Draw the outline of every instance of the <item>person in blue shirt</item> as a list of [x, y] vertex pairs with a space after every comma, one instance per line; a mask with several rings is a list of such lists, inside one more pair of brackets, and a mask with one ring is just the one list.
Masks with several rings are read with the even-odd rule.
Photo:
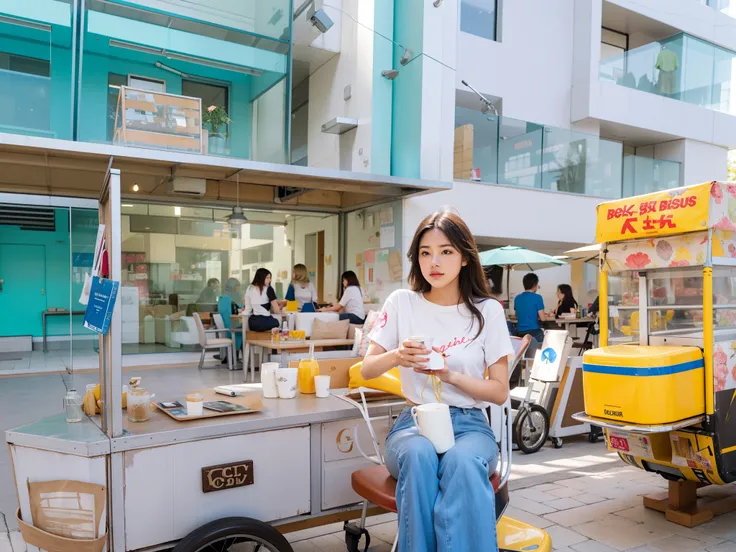
[[544, 339], [544, 332], [541, 328], [540, 321], [548, 318], [544, 310], [544, 304], [543, 299], [537, 292], [539, 288], [539, 279], [537, 275], [533, 273], [529, 273], [524, 276], [523, 280], [524, 292], [516, 296], [514, 302], [514, 308], [517, 318], [517, 327], [516, 336], [523, 337], [530, 334], [540, 345]]

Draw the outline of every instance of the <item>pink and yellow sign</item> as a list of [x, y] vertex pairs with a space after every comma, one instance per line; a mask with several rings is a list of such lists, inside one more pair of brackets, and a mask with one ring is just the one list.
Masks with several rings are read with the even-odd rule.
[[712, 186], [718, 186], [718, 183], [709, 182], [703, 184], [675, 189], [603, 203], [597, 207], [597, 222], [596, 241], [600, 243], [613, 242], [702, 231], [708, 228], [709, 218], [709, 208]]

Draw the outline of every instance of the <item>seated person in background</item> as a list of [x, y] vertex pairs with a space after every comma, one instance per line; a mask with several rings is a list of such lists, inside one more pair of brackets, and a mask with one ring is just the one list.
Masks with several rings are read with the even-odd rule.
[[340, 312], [339, 319], [342, 320], [349, 319], [350, 323], [360, 325], [364, 324], [366, 317], [364, 303], [359, 281], [356, 274], [352, 271], [347, 271], [342, 274], [342, 286], [340, 302], [336, 305], [328, 307], [321, 308], [319, 312]]
[[[240, 298], [240, 281], [234, 278], [229, 278], [225, 283], [222, 294], [217, 302], [218, 312], [222, 317], [225, 328], [231, 329], [233, 328], [231, 316], [239, 314], [243, 306], [236, 301]], [[236, 356], [237, 357], [242, 349], [242, 332], [234, 332]], [[222, 363], [227, 363], [227, 356], [223, 354]], [[223, 337], [230, 337], [228, 334]], [[219, 337], [220, 333], [215, 335]]]
[[268, 331], [279, 326], [279, 320], [272, 315], [272, 311], [275, 313], [280, 313], [280, 309], [275, 292], [271, 286], [272, 275], [266, 268], [259, 268], [256, 272], [254, 278], [245, 295], [246, 313], [249, 317], [249, 330], [259, 332]]
[[528, 273], [523, 279], [524, 292], [516, 296], [514, 302], [514, 307], [517, 317], [517, 329], [516, 334], [519, 338], [530, 334], [540, 345], [544, 339], [544, 334], [539, 321], [549, 319], [544, 311], [544, 303], [542, 297], [536, 293], [539, 288], [539, 279], [537, 275], [533, 273]]
[[285, 298], [288, 301], [297, 301], [298, 305], [298, 310], [301, 311], [306, 303], [313, 303], [317, 301], [317, 292], [314, 284], [310, 282], [308, 274], [307, 267], [303, 264], [297, 264], [293, 266], [292, 280], [287, 290]]
[[564, 314], [568, 314], [570, 313], [574, 314], [577, 312], [578, 304], [573, 295], [571, 286], [567, 284], [560, 284], [557, 289], [558, 304], [554, 312], [554, 315], [559, 318]]
[[201, 293], [196, 303], [211, 304], [216, 303], [218, 298], [220, 281], [216, 278], [212, 278], [207, 281], [207, 286]]

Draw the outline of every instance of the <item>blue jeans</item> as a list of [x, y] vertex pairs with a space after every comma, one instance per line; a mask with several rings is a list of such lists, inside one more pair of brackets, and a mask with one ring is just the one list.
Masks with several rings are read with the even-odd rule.
[[349, 320], [351, 324], [360, 325], [364, 325], [365, 319], [358, 316], [352, 313], [339, 313], [339, 320]]
[[499, 449], [494, 435], [481, 409], [450, 408], [456, 442], [455, 446], [442, 455], [438, 455], [429, 440], [419, 434], [408, 408], [403, 411], [388, 435], [385, 448], [386, 466], [397, 482], [396, 496], [399, 526], [398, 552], [454, 552], [497, 551], [495, 508], [495, 496], [489, 477], [497, 464]]

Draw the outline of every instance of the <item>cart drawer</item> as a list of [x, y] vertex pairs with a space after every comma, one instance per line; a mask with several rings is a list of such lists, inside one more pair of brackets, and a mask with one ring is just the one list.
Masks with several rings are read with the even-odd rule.
[[[372, 439], [366, 423], [361, 417], [354, 419], [332, 422], [322, 424], [322, 444], [323, 462], [329, 462], [354, 458], [363, 458], [355, 442], [354, 426], [358, 426], [358, 438], [363, 451], [370, 456], [375, 455]], [[379, 445], [382, 451], [388, 431], [388, 419], [374, 421], [373, 426], [379, 441]]]
[[[132, 550], [177, 540], [210, 521], [232, 516], [244, 516], [270, 522], [308, 513], [310, 509], [310, 427], [299, 427], [164, 446], [125, 453], [125, 520], [127, 549]], [[252, 462], [253, 484], [217, 491], [203, 492], [205, 486], [203, 468], [238, 463]]]
[[363, 499], [353, 491], [351, 483], [351, 477], [353, 472], [360, 469], [374, 467], [375, 465], [362, 457], [335, 461], [323, 464], [322, 479], [322, 502], [321, 506], [322, 510], [327, 510], [333, 508], [343, 507], [361, 502]]

